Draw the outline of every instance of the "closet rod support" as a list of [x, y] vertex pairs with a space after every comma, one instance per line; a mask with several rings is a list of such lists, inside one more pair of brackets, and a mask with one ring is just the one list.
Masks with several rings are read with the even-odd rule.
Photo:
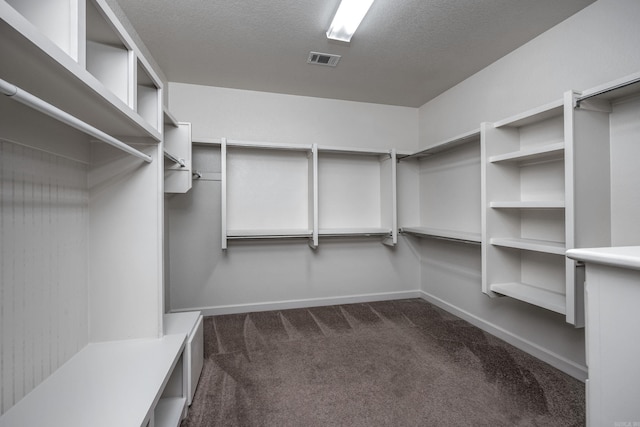
[[90, 125], [56, 107], [0, 78], [0, 93], [5, 95], [27, 106], [53, 118], [84, 133], [110, 145], [143, 160], [148, 163], [153, 162], [151, 157], [133, 148], [121, 141]]

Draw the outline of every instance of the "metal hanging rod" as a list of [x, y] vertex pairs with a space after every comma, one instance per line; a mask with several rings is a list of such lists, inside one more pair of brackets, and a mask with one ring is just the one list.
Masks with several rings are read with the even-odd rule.
[[599, 90], [590, 94], [581, 96], [576, 98], [576, 105], [579, 106], [581, 102], [594, 97], [598, 96], [620, 89], [639, 83], [640, 83], [640, 77], [615, 85], [606, 88], [601, 90]]
[[148, 163], [152, 163], [152, 158], [117, 139], [96, 128], [37, 97], [11, 84], [0, 78], [0, 93], [1, 93], [15, 100], [55, 119], [99, 140], [143, 160]]
[[179, 159], [169, 153], [165, 151], [164, 153], [164, 157], [173, 162], [177, 164], [182, 168], [186, 167], [186, 163], [185, 163], [184, 159]]

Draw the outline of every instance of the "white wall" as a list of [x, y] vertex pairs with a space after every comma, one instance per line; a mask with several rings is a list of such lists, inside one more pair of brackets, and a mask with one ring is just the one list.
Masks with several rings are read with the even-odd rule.
[[[425, 146], [478, 127], [480, 122], [498, 120], [560, 98], [567, 89], [583, 90], [638, 71], [640, 67], [640, 0], [600, 0], [431, 101], [420, 108], [419, 131], [420, 145]], [[584, 332], [565, 324], [562, 316], [508, 298], [490, 299], [481, 293], [480, 252], [459, 245], [424, 242], [422, 249], [422, 288], [427, 294], [478, 322], [495, 327], [497, 331], [553, 362], [564, 361], [566, 366], [573, 366], [577, 375], [584, 370]], [[612, 156], [612, 170], [616, 170], [615, 156]]]
[[88, 291], [87, 287], [88, 209], [87, 166], [81, 163], [3, 140], [7, 123], [0, 119], [0, 129], [4, 130], [0, 138], [0, 361], [0, 415], [6, 411], [88, 343]]
[[[231, 242], [226, 253], [220, 249], [220, 183], [216, 181], [196, 180], [191, 191], [185, 195], [177, 195], [169, 197], [170, 261], [170, 300], [172, 309], [209, 308], [210, 313], [254, 310], [279, 306], [297, 306], [415, 295], [419, 285], [419, 265], [417, 248], [401, 238], [397, 248], [389, 248], [381, 244], [379, 239], [321, 239], [319, 248], [313, 251], [303, 242]], [[417, 148], [417, 109], [286, 95], [170, 83], [170, 110], [180, 120], [192, 122], [194, 139], [203, 137], [275, 142], [373, 148], [394, 148], [411, 151]], [[204, 172], [219, 172], [219, 149], [194, 147], [194, 168]], [[400, 186], [406, 189], [400, 196], [405, 212], [417, 212], [417, 178], [401, 171], [399, 175]]]
[[600, 0], [593, 4], [437, 97], [420, 108], [420, 145], [425, 146], [479, 127], [479, 123], [496, 121], [540, 105], [562, 98], [564, 92], [571, 89], [584, 90], [638, 71], [640, 67], [640, 24], [640, 0]]

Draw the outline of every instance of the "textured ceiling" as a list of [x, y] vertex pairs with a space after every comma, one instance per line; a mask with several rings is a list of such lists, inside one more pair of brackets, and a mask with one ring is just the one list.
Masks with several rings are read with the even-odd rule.
[[[118, 0], [119, 4], [170, 81], [291, 94], [418, 107], [523, 44], [590, 4], [595, 0], [376, 0], [349, 45], [328, 41], [324, 35], [340, 0]], [[343, 55], [337, 68], [306, 64], [310, 50]]]

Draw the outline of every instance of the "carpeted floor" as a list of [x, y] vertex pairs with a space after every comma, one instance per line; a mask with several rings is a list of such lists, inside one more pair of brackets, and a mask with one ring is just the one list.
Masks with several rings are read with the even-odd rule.
[[194, 401], [181, 427], [226, 426], [429, 426], [579, 426], [585, 423], [584, 384], [469, 324], [420, 299], [218, 316], [205, 318], [205, 364]]

